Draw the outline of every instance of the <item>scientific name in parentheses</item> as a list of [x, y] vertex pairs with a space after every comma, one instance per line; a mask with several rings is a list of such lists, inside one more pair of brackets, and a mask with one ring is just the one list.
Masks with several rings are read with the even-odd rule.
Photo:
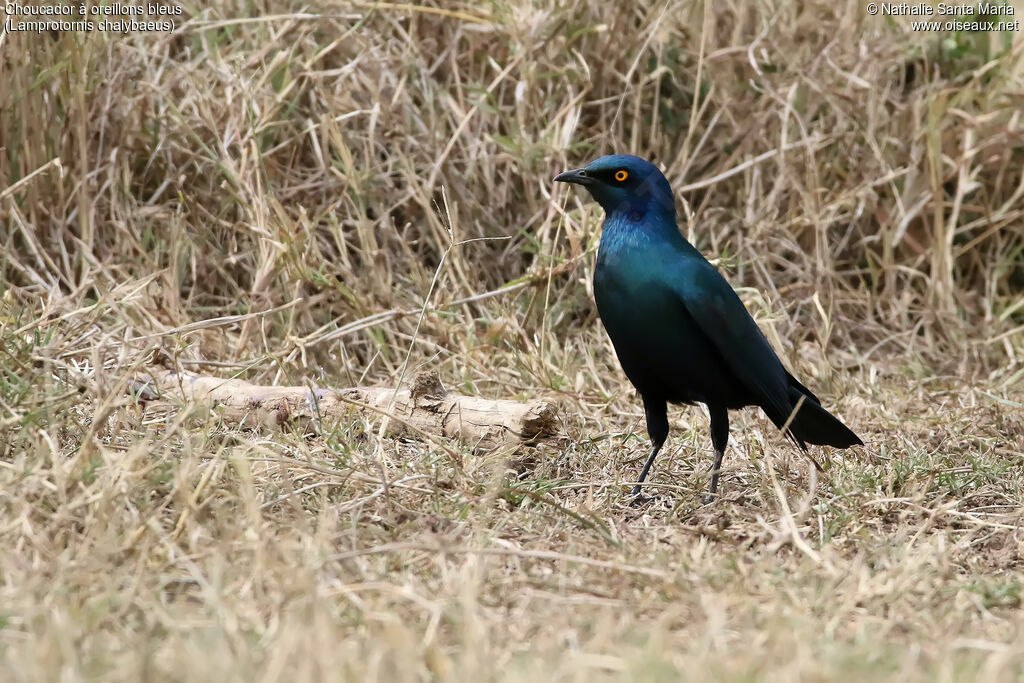
[[915, 3], [905, 2], [879, 3], [882, 16], [933, 16], [1006, 15], [1011, 16], [1015, 13], [1013, 5], [981, 2], [976, 4], [953, 4], [941, 2], [934, 5], [922, 2]]
[[101, 32], [118, 33], [153, 32], [170, 32], [174, 30], [174, 22], [168, 21], [102, 20], [95, 22], [87, 20], [72, 21], [53, 19], [16, 22], [8, 18], [4, 18], [3, 27], [6, 33], [33, 32], [41, 34], [48, 31], [67, 31], [90, 32], [97, 30]]

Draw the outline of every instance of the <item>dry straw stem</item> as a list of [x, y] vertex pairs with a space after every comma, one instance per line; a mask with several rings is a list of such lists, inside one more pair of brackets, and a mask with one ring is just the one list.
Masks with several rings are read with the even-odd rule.
[[[6, 32], [0, 38], [0, 589], [0, 669], [9, 680], [883, 680], [1017, 680], [1024, 676], [1021, 569], [1024, 492], [1024, 132], [1021, 34], [913, 32], [907, 17], [868, 17], [862, 3], [663, 0], [635, 3], [498, 0], [492, 3], [236, 2], [184, 2], [173, 33]], [[647, 449], [640, 404], [596, 318], [590, 288], [601, 211], [550, 177], [611, 150], [653, 157], [676, 187], [684, 233], [725, 272], [789, 368], [869, 444], [857, 453], [816, 452], [820, 474], [754, 410], [734, 414], [721, 501], [701, 507], [711, 456], [706, 419], [698, 408], [674, 410], [672, 437], [649, 480], [657, 501], [636, 509], [624, 503]], [[400, 386], [424, 369], [435, 370], [453, 395], [525, 403], [549, 396], [562, 407], [564, 440], [474, 454], [471, 443], [376, 435], [381, 414], [346, 410], [315, 433], [239, 426], [198, 406], [137, 405], [126, 390], [136, 374], [159, 363], [263, 386]]]

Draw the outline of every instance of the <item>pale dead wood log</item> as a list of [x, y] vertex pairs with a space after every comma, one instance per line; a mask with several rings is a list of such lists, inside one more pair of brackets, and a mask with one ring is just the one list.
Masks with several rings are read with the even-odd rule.
[[170, 398], [215, 407], [224, 420], [241, 425], [257, 423], [279, 425], [287, 423], [312, 423], [316, 420], [349, 417], [356, 411], [376, 422], [387, 419], [386, 432], [392, 435], [418, 438], [417, 430], [432, 436], [452, 438], [482, 450], [549, 439], [558, 434], [557, 410], [552, 402], [541, 400], [524, 403], [508, 400], [494, 400], [448, 393], [435, 373], [422, 373], [415, 378], [411, 388], [397, 390], [386, 387], [361, 387], [337, 390], [302, 386], [261, 386], [237, 379], [226, 379], [184, 371], [155, 368], [138, 376], [130, 386], [131, 394], [145, 401]]

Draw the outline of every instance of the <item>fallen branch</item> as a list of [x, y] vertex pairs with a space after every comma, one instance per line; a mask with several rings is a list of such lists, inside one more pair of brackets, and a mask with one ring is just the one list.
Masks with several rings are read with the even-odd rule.
[[261, 386], [237, 379], [225, 379], [188, 372], [158, 368], [141, 375], [130, 385], [130, 392], [143, 401], [171, 398], [215, 407], [224, 419], [237, 424], [281, 424], [350, 417], [353, 411], [376, 421], [387, 415], [386, 433], [415, 438], [423, 434], [453, 438], [483, 450], [546, 439], [557, 435], [557, 410], [550, 401], [522, 403], [508, 400], [494, 400], [448, 393], [434, 373], [422, 373], [416, 377], [411, 388], [397, 390], [386, 387], [362, 387], [338, 390], [297, 386], [281, 387]]

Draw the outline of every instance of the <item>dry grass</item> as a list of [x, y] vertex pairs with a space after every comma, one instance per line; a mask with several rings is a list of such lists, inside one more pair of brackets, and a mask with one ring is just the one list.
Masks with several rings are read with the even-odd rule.
[[[0, 34], [0, 546], [0, 668], [10, 680], [571, 680], [638, 678], [648, 680], [1015, 680], [1024, 674], [1021, 510], [1024, 505], [1024, 142], [1021, 37], [911, 33], [907, 18], [866, 17], [862, 3], [664, 2], [635, 6], [586, 0], [468, 4], [187, 2], [173, 34]], [[554, 172], [614, 149], [656, 158], [676, 187], [691, 239], [726, 271], [787, 363], [866, 440], [860, 453], [832, 454], [819, 481], [755, 411], [735, 415], [723, 501], [699, 507], [711, 450], [705, 417], [696, 409], [674, 411], [672, 441], [653, 473], [658, 500], [641, 510], [623, 505], [646, 448], [640, 407], [594, 314], [589, 284], [600, 219], [598, 208], [549, 181]], [[354, 419], [321, 426], [320, 435], [233, 428], [202, 412], [141, 410], [124, 396], [131, 373], [154, 360], [269, 384], [396, 384], [420, 366], [435, 369], [450, 388], [496, 398], [556, 397], [564, 409], [564, 441], [518, 452], [463, 454], [461, 469], [438, 445], [378, 438], [376, 423]]]

